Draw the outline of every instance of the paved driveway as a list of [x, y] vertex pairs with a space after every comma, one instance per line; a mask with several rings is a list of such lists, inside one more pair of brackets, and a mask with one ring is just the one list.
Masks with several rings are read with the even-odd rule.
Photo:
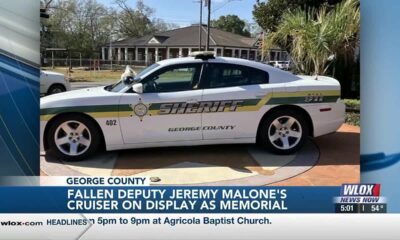
[[301, 185], [312, 186], [323, 186], [340, 185], [343, 183], [359, 183], [360, 179], [360, 128], [351, 125], [343, 124], [341, 128], [336, 133], [320, 137], [315, 139], [315, 143], [319, 147], [320, 155], [318, 163], [308, 171], [298, 176], [273, 184], [276, 186], [297, 186]]

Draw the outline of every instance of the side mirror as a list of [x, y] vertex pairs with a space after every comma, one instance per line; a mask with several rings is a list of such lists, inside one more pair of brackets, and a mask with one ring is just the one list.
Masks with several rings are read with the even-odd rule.
[[140, 94], [143, 93], [143, 84], [141, 83], [137, 83], [132, 86], [133, 91]]

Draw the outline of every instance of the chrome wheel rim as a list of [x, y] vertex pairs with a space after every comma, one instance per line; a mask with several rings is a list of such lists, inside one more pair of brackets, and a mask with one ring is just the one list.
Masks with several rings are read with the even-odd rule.
[[298, 120], [293, 117], [289, 116], [280, 116], [271, 123], [268, 130], [268, 135], [269, 139], [273, 146], [279, 149], [283, 150], [287, 150], [292, 148], [296, 146], [300, 142], [302, 135], [302, 128]]
[[82, 123], [78, 121], [71, 120], [63, 123], [56, 129], [54, 137], [55, 145], [57, 146], [58, 150], [65, 154], [69, 156], [77, 156], [82, 154], [86, 152], [89, 148], [91, 144], [91, 135], [89, 130], [87, 126]]

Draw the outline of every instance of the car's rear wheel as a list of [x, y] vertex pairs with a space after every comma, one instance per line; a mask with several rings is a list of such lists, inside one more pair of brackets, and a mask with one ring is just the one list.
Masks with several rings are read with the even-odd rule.
[[51, 123], [48, 133], [48, 139], [49, 153], [66, 161], [75, 161], [82, 160], [89, 157], [99, 149], [100, 143], [100, 138], [99, 129], [93, 121], [87, 117], [80, 115], [66, 115], [58, 118]]
[[51, 86], [48, 91], [47, 94], [50, 95], [58, 93], [65, 92], [66, 90], [66, 89], [63, 85], [59, 84], [55, 84]]
[[273, 112], [265, 118], [262, 122], [260, 127], [259, 138], [261, 145], [267, 149], [275, 153], [280, 154], [290, 154], [299, 150], [303, 145], [308, 135], [308, 131], [309, 131], [307, 123], [303, 115], [297, 111], [290, 109], [282, 109], [281, 111], [277, 111]]

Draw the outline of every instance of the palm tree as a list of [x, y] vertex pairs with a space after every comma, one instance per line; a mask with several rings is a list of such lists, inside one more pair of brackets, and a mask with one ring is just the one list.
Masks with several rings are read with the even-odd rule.
[[359, 4], [359, 0], [347, 0], [337, 5], [332, 10], [325, 6], [318, 9], [313, 9], [308, 11], [304, 11], [299, 9], [287, 12], [283, 15], [282, 20], [278, 26], [276, 31], [268, 34], [263, 45], [264, 51], [276, 45], [281, 46], [288, 50], [298, 70], [304, 73], [319, 75], [325, 74], [331, 63], [335, 58], [345, 56], [353, 56], [359, 44], [360, 15]]

